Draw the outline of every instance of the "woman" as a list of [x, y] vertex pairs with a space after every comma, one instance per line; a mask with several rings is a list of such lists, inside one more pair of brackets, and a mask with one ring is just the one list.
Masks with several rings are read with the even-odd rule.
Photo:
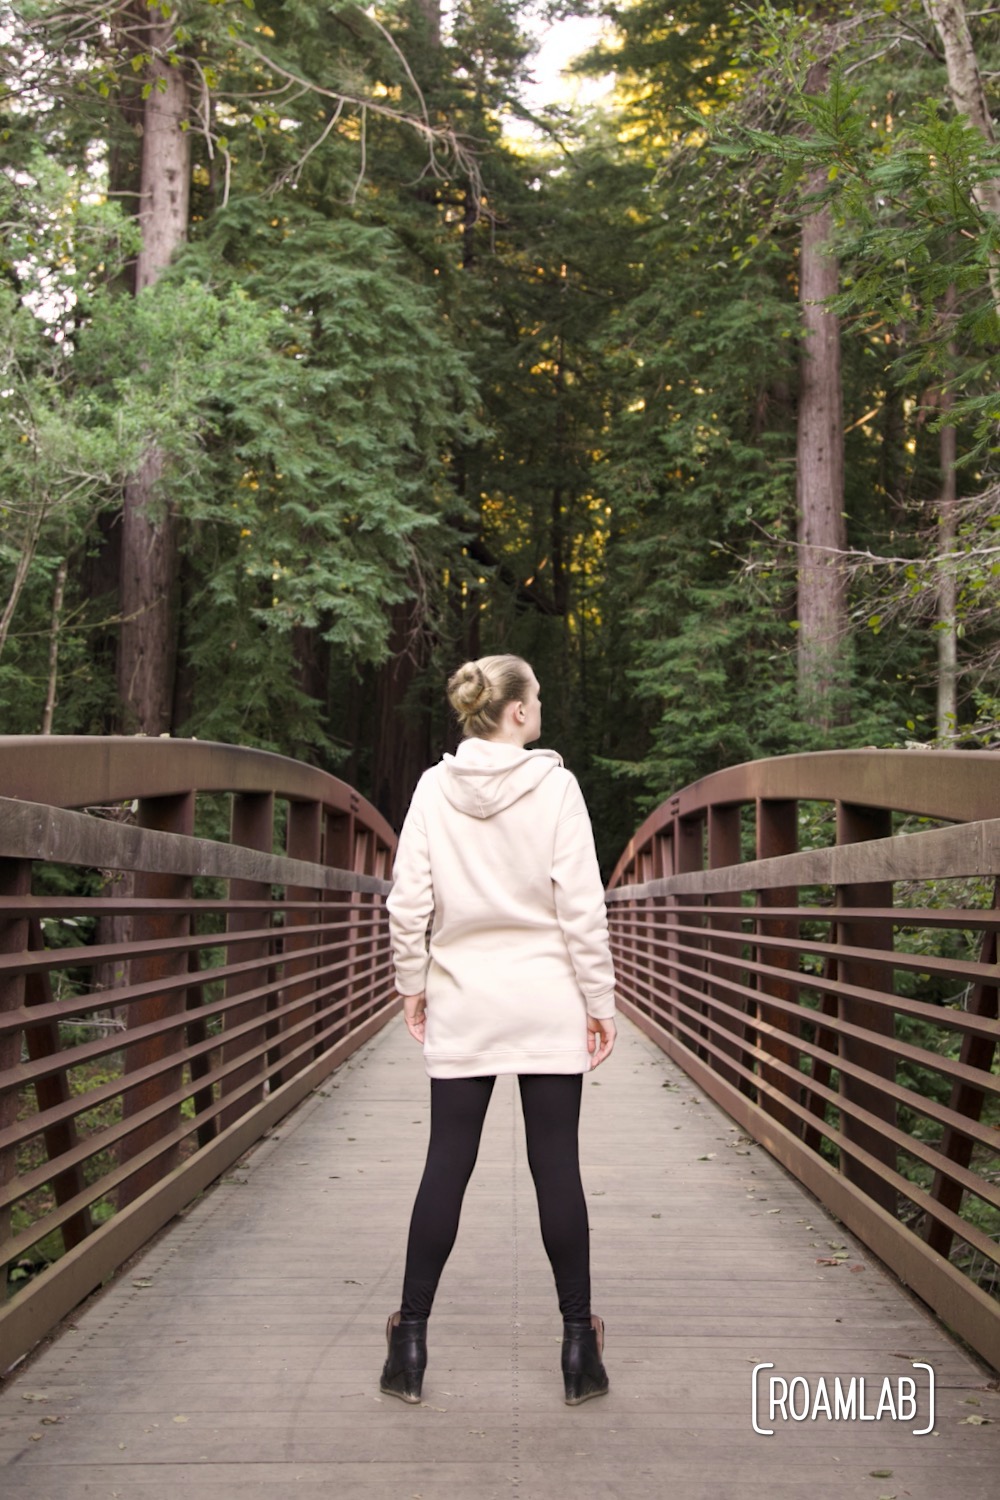
[[[608, 1391], [602, 1359], [603, 1323], [590, 1311], [589, 1222], [579, 1171], [577, 1134], [583, 1074], [606, 1060], [615, 1043], [614, 974], [608, 942], [606, 910], [589, 817], [578, 784], [555, 751], [524, 748], [541, 735], [540, 685], [528, 663], [506, 654], [464, 664], [449, 681], [447, 691], [465, 737], [455, 756], [446, 755], [420, 779], [402, 829], [388, 902], [396, 977], [409, 1033], [422, 1045], [431, 1085], [431, 1130], [427, 1161], [411, 1218], [401, 1308], [389, 1318], [381, 1391], [417, 1403], [426, 1362], [427, 1322], [439, 1279], [456, 1237], [464, 1192], [472, 1172], [496, 1074], [517, 1073], [544, 1244], [553, 1269], [564, 1326], [562, 1357], [566, 1402], [574, 1405]], [[426, 928], [433, 912], [429, 949]]]

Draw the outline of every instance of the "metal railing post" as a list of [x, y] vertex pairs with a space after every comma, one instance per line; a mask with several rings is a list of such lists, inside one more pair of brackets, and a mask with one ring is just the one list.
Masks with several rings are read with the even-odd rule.
[[[29, 1059], [36, 1061], [46, 1057], [59, 1058], [60, 1065], [53, 1072], [35, 1080], [33, 1084], [39, 1113], [70, 1103], [71, 1093], [68, 1077], [68, 1060], [62, 1044], [58, 1019], [51, 1018], [37, 1024], [25, 1026], [24, 1041]], [[48, 1126], [43, 1133], [46, 1152], [52, 1162], [73, 1151], [79, 1143], [75, 1119], [68, 1119]], [[54, 1173], [51, 1186], [57, 1205], [62, 1206], [83, 1191], [84, 1183], [81, 1167], [77, 1164]], [[29, 973], [25, 980], [25, 1004], [27, 1008], [53, 1004], [54, 998], [50, 975], [43, 971]], [[61, 1235], [65, 1251], [78, 1244], [91, 1232], [93, 1226], [89, 1209], [84, 1207], [61, 1225]], [[29, 924], [29, 951], [40, 952], [45, 950], [44, 936], [40, 920], [32, 918]]]
[[[31, 864], [27, 860], [0, 858], [0, 897], [29, 895], [31, 887]], [[26, 917], [16, 916], [0, 920], [0, 954], [16, 954], [24, 951], [28, 944], [28, 923]], [[0, 972], [0, 1014], [21, 1009], [25, 998], [25, 978], [22, 972]], [[0, 1076], [4, 1079], [17, 1068], [21, 1058], [22, 1035], [19, 1030], [0, 1035]], [[19, 1108], [18, 1090], [10, 1084], [0, 1085], [0, 1133], [15, 1125]], [[11, 1240], [11, 1208], [0, 1204], [0, 1272], [6, 1297], [8, 1263], [3, 1247]], [[17, 1176], [17, 1147], [11, 1144], [0, 1146], [0, 1189], [7, 1187]]]
[[[963, 1068], [974, 1069], [985, 1076], [990, 1074], [1000, 1040], [966, 1034], [960, 1045], [959, 1061]], [[985, 1100], [985, 1092], [971, 1083], [954, 1080], [948, 1107], [971, 1122], [980, 1120]], [[974, 1138], [949, 1123], [944, 1128], [940, 1145], [942, 1156], [960, 1168], [967, 1168], [972, 1160]], [[1000, 974], [994, 983], [979, 982], [972, 986], [965, 1009], [970, 1014], [996, 1021], [1000, 1015], [998, 1008]], [[962, 1185], [939, 1169], [935, 1172], [930, 1194], [932, 1201], [958, 1213], [963, 1199]], [[943, 1256], [950, 1255], [954, 1238], [954, 1230], [928, 1214], [926, 1236], [927, 1244]], [[996, 966], [998, 961], [997, 931], [995, 927], [984, 932], [981, 942], [979, 962], [984, 965]], [[1000, 881], [994, 881], [993, 911], [1000, 909]]]
[[[270, 853], [273, 844], [274, 792], [234, 794], [232, 807], [231, 844]], [[266, 999], [260, 994], [226, 1012], [223, 1034], [223, 1059], [227, 1063], [264, 1041]], [[263, 938], [226, 947], [228, 963], [260, 961], [252, 970], [227, 979], [225, 990], [227, 999], [248, 991], [263, 989], [267, 985], [271, 954], [271, 939]], [[224, 1130], [256, 1105], [263, 1097], [265, 1058], [258, 1058], [226, 1075], [221, 1084], [223, 1098], [237, 1090], [256, 1075], [260, 1075], [260, 1086], [243, 1094], [220, 1114], [220, 1129]], [[267, 912], [248, 912], [229, 911], [227, 918], [227, 937], [264, 927], [268, 923]], [[234, 878], [229, 883], [230, 901], [258, 900], [270, 893], [269, 883]], [[261, 1026], [235, 1040], [225, 1040], [225, 1032], [260, 1017]]]
[[[304, 910], [289, 910], [285, 916], [283, 955], [282, 1029], [286, 1030], [310, 1014], [317, 1014], [321, 1005], [312, 997], [317, 984], [311, 977], [319, 964], [316, 956], [295, 957], [300, 950], [318, 947], [317, 936], [309, 934], [296, 936], [296, 928], [317, 924], [323, 911], [319, 894], [308, 887], [291, 886], [285, 891], [288, 902], [304, 902], [316, 897], [316, 907]], [[318, 801], [289, 803], [286, 837], [286, 851], [289, 857], [313, 864], [321, 862], [323, 807]], [[282, 1059], [295, 1043], [281, 1039], [276, 1050]], [[279, 1068], [274, 1080], [276, 1085], [284, 1080], [285, 1072]], [[295, 1072], [307, 1064], [304, 1057], [295, 1064]]]
[[[346, 961], [343, 969], [340, 1001], [341, 1023], [334, 1035], [334, 1042], [347, 1032], [351, 992], [356, 978], [356, 947], [359, 895], [355, 891], [342, 895], [338, 894], [335, 899], [341, 915], [346, 919], [346, 928], [339, 929], [336, 944]], [[353, 871], [356, 867], [356, 816], [353, 810], [347, 815], [327, 816], [325, 863]]]
[[[736, 1001], [731, 993], [720, 985], [712, 985], [713, 976], [725, 978], [732, 972], [728, 967], [713, 964], [711, 956], [714, 932], [738, 933], [741, 929], [741, 920], [738, 916], [721, 915], [708, 917], [706, 943], [709, 955], [706, 966], [708, 991], [719, 1003], [712, 1011], [721, 1026], [732, 1032], [734, 1041], [720, 1039], [719, 1045], [726, 1054], [750, 1068], [751, 1060], [738, 1044], [747, 1036], [747, 1026], [733, 1015], [733, 1007], [738, 1004], [745, 1015], [746, 1003]], [[738, 865], [741, 861], [741, 807], [737, 804], [724, 805], [712, 804], [708, 811], [707, 852], [709, 870]], [[720, 1062], [717, 1066], [721, 1076], [744, 1093], [751, 1087], [746, 1080]], [[738, 894], [708, 895], [705, 899], [707, 906], [724, 906], [739, 902]], [[720, 951], [728, 957], [733, 948], [727, 943], [720, 946]]]
[[[798, 806], [796, 801], [760, 798], [757, 803], [757, 859], [769, 859], [793, 853], [798, 849]], [[773, 1030], [757, 1033], [759, 1045], [764, 1052], [793, 1067], [797, 1066], [799, 1054], [792, 1039], [793, 1029], [788, 1013], [758, 1002], [758, 1018], [766, 1021]], [[776, 969], [797, 970], [798, 960], [793, 951], [782, 948], [768, 948], [764, 939], [770, 936], [785, 939], [794, 933], [794, 925], [786, 918], [766, 918], [762, 913], [757, 923], [759, 941], [756, 949], [757, 961]], [[758, 982], [759, 993], [795, 1003], [798, 999], [796, 985], [768, 975], [759, 975]], [[798, 902], [798, 890], [794, 886], [759, 890], [758, 899], [761, 908], [795, 906]], [[769, 1094], [760, 1091], [759, 1106], [795, 1132], [800, 1128], [794, 1116]], [[768, 1082], [783, 1093], [790, 1094], [792, 1086], [786, 1076], [762, 1063], [761, 1072]], [[788, 1033], [787, 1041], [773, 1032]]]
[[[892, 834], [892, 814], [886, 809], [859, 806], [840, 801], [836, 807], [837, 845], [887, 838]], [[893, 950], [893, 928], [890, 920], [850, 918], [846, 916], [836, 924], [838, 945], [888, 951]], [[893, 1037], [893, 1014], [889, 1006], [848, 995], [840, 995], [838, 1013], [842, 1020], [862, 1028], [873, 1037]], [[847, 1106], [856, 1105], [894, 1126], [897, 1112], [894, 1101], [872, 1084], [841, 1070], [839, 1090]], [[843, 1033], [840, 1040], [840, 1057], [892, 1082], [895, 1078], [895, 1062], [892, 1052], [871, 1042]], [[845, 1141], [854, 1143], [888, 1166], [896, 1168], [896, 1147], [875, 1127], [853, 1118], [848, 1107], [841, 1112], [841, 1129]], [[896, 1190], [869, 1167], [841, 1151], [841, 1167], [846, 1177], [892, 1214], [896, 1211]], [[893, 906], [893, 882], [871, 881], [837, 887], [837, 906], [847, 912], [852, 908]], [[838, 978], [846, 984], [877, 990], [882, 986], [883, 966], [854, 958], [837, 960]]]
[[[128, 1032], [185, 1012], [186, 990], [170, 989], [132, 1003], [128, 1010], [124, 1069], [126, 1082], [130, 1074], [165, 1061], [184, 1046], [182, 1028], [129, 1045]], [[139, 827], [190, 836], [194, 832], [195, 794], [190, 791], [175, 796], [139, 798], [137, 821]], [[126, 1120], [180, 1089], [183, 1065], [179, 1059], [174, 1066], [164, 1069], [125, 1092], [123, 1106]], [[192, 891], [191, 877], [156, 871], [137, 871], [134, 883], [134, 897], [147, 900], [190, 900]], [[179, 1160], [179, 1145], [175, 1142], [158, 1158], [148, 1161], [118, 1187], [118, 1209], [132, 1202], [170, 1170]], [[189, 935], [190, 914], [164, 911], [136, 915], [133, 920], [133, 941], [165, 940]], [[148, 1149], [174, 1130], [181, 1116], [179, 1104], [130, 1132], [120, 1145], [123, 1164]], [[166, 980], [188, 971], [188, 957], [168, 951], [133, 958], [129, 983], [137, 985]]]
[[[699, 873], [704, 867], [705, 849], [705, 818], [699, 817], [680, 817], [675, 824], [677, 847], [677, 874]], [[704, 940], [689, 933], [682, 935], [678, 933], [678, 956], [684, 958], [687, 970], [705, 970], [705, 962], [701, 955]], [[685, 909], [701, 902], [701, 898], [681, 896], [677, 900], [677, 913], [683, 926], [703, 926], [703, 918], [689, 914]], [[705, 1014], [707, 1008], [704, 1002], [685, 996], [683, 1003], [692, 1015]], [[703, 1061], [707, 1055], [704, 1048], [700, 1047], [691, 1039], [683, 1039]], [[689, 987], [695, 989], [699, 988], [699, 980], [693, 972], [683, 976]], [[707, 1035], [705, 1026], [696, 1026], [700, 1035]], [[704, 991], [706, 981], [702, 978], [700, 986]]]

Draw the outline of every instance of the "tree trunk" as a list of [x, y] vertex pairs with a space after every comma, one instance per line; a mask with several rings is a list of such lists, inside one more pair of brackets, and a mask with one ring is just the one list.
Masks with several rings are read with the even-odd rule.
[[4, 651], [18, 603], [25, 587], [40, 539], [44, 522], [50, 507], [49, 496], [44, 492], [38, 500], [34, 510], [30, 509], [30, 500], [26, 509], [21, 546], [16, 565], [10, 594], [0, 614], [0, 656]]
[[54, 591], [50, 635], [47, 695], [42, 717], [41, 734], [51, 734], [55, 707], [57, 699], [59, 633], [60, 629], [64, 595], [68, 569], [68, 561], [65, 557], [59, 564]]
[[197, 672], [188, 654], [192, 605], [192, 581], [190, 572], [182, 556], [178, 564], [178, 580], [174, 596], [177, 602], [176, 647], [173, 674], [173, 693], [171, 713], [171, 727], [174, 734], [183, 734], [194, 716], [196, 700]]
[[425, 672], [427, 652], [426, 635], [412, 632], [414, 604], [411, 600], [393, 605], [390, 644], [391, 657], [376, 670], [372, 758], [372, 801], [395, 829], [400, 827], [417, 781], [434, 759], [431, 744], [431, 715], [420, 679]]
[[188, 89], [182, 65], [170, 66], [164, 56], [172, 47], [171, 26], [164, 22], [151, 27], [151, 51], [155, 52], [148, 79], [153, 86], [144, 106], [139, 218], [143, 244], [137, 260], [136, 285], [138, 292], [158, 279], [187, 234], [190, 190], [190, 136], [183, 128], [188, 116]]
[[939, 512], [939, 547], [942, 559], [939, 566], [937, 614], [938, 658], [937, 712], [937, 733], [940, 738], [954, 735], [957, 722], [957, 652], [956, 581], [954, 560], [948, 557], [956, 546], [956, 429], [952, 426], [944, 426], [940, 433], [940, 447], [942, 478], [942, 491]]
[[170, 732], [176, 660], [176, 627], [177, 521], [167, 501], [159, 502], [158, 483], [163, 471], [163, 455], [158, 449], [149, 450], [137, 473], [126, 483], [124, 503], [121, 588], [122, 606], [122, 628], [118, 667], [119, 692], [125, 709], [127, 728], [142, 734], [155, 735]]
[[436, 48], [441, 47], [442, 35], [441, 6], [440, 0], [416, 0], [418, 11], [422, 16], [427, 28], [427, 40], [431, 47]]
[[[941, 496], [939, 507], [938, 551], [940, 556], [937, 605], [938, 681], [937, 688], [937, 731], [939, 738], [954, 735], [957, 724], [957, 586], [955, 562], [949, 555], [955, 550], [957, 535], [956, 517], [957, 501], [956, 465], [957, 455], [957, 435], [955, 425], [947, 424], [940, 429]], [[957, 299], [956, 287], [950, 286], [945, 299], [945, 316], [951, 321], [954, 317]], [[946, 381], [940, 389], [940, 405], [943, 416], [951, 410], [954, 401]], [[957, 359], [957, 346], [950, 341], [949, 352], [953, 360]]]
[[[798, 676], [801, 707], [824, 728], [831, 728], [842, 712], [837, 690], [844, 673], [847, 633], [846, 590], [841, 553], [845, 547], [843, 425], [839, 321], [824, 303], [838, 292], [838, 258], [827, 249], [833, 227], [830, 209], [822, 208], [806, 216], [802, 229], [799, 267], [803, 336], [800, 370], [797, 445], [797, 538], [799, 546], [798, 603]], [[810, 70], [807, 91], [818, 94], [826, 84], [827, 64], [818, 61]], [[807, 194], [819, 193], [826, 181], [821, 169], [808, 178]]]
[[[142, 97], [143, 80], [130, 71], [122, 71], [112, 97], [113, 108], [108, 137], [108, 184], [109, 196], [120, 201], [123, 209], [129, 213], [138, 213], [140, 203], [143, 120], [145, 107]], [[111, 42], [113, 51], [129, 47], [128, 37], [146, 24], [149, 12], [144, 0], [132, 0], [119, 9], [111, 23]], [[136, 261], [128, 261], [117, 279], [118, 284], [132, 296], [135, 292]]]
[[328, 716], [330, 692], [330, 675], [331, 655], [329, 642], [324, 640], [319, 627], [298, 626], [292, 629], [292, 639], [295, 679], [300, 689], [308, 696], [323, 705], [324, 719]]
[[558, 473], [552, 491], [550, 505], [550, 554], [552, 562], [552, 596], [556, 612], [563, 617], [563, 642], [567, 639], [569, 600], [568, 540], [562, 480], [568, 468], [568, 453], [566, 404], [565, 351], [564, 337], [560, 331], [556, 343], [556, 367], [554, 377], [554, 456]]
[[[944, 50], [949, 92], [956, 112], [965, 116], [990, 145], [996, 144], [996, 137], [993, 122], [987, 103], [963, 0], [923, 0], [924, 8], [938, 33]], [[1000, 177], [986, 178], [972, 189], [980, 208], [1000, 218]], [[994, 301], [1000, 311], [1000, 261], [995, 254], [990, 257], [989, 277]]]
[[[121, 590], [122, 624], [118, 665], [119, 690], [129, 728], [153, 736], [170, 730], [176, 650], [177, 517], [162, 492], [164, 455], [152, 448], [125, 487], [123, 519]], [[136, 267], [136, 293], [156, 282], [186, 235], [190, 184], [189, 136], [181, 128], [187, 117], [187, 84], [181, 67], [168, 65], [164, 57], [171, 45], [170, 24], [161, 21], [150, 26], [150, 51], [154, 57], [147, 80], [153, 85], [144, 105], [139, 219], [144, 239]]]

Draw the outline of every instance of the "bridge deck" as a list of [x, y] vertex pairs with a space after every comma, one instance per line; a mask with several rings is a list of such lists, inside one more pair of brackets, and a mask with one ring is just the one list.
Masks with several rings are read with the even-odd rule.
[[[585, 1081], [583, 1139], [594, 1252], [595, 1306], [606, 1318], [611, 1396], [572, 1410], [560, 1398], [558, 1317], [538, 1230], [512, 1079], [498, 1082], [456, 1249], [432, 1321], [425, 1403], [416, 1409], [378, 1394], [386, 1315], [397, 1305], [407, 1218], [422, 1163], [427, 1120], [426, 1084], [417, 1050], [394, 1022], [81, 1313], [74, 1325], [9, 1381], [0, 1398], [0, 1488], [6, 1500], [173, 1500], [184, 1491], [206, 1500], [246, 1495], [409, 1500], [543, 1500], [547, 1497], [712, 1500], [995, 1498], [1000, 1462], [1000, 1401], [983, 1371], [758, 1147], [749, 1143], [636, 1029], [626, 1025], [613, 1061]], [[751, 1374], [758, 1361], [810, 1380], [867, 1377], [866, 1410], [874, 1411], [883, 1376], [912, 1375], [910, 1360], [928, 1360], [938, 1376], [935, 1434], [911, 1436], [926, 1419], [926, 1384], [916, 1421], [775, 1421], [773, 1437], [751, 1429]]]

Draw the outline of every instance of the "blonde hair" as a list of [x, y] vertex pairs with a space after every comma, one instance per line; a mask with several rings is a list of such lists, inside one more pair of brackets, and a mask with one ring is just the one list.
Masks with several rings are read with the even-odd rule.
[[464, 663], [449, 679], [447, 686], [448, 699], [457, 717], [464, 737], [490, 737], [499, 727], [504, 708], [510, 703], [524, 699], [529, 691], [531, 668], [523, 659], [513, 655], [493, 655]]

